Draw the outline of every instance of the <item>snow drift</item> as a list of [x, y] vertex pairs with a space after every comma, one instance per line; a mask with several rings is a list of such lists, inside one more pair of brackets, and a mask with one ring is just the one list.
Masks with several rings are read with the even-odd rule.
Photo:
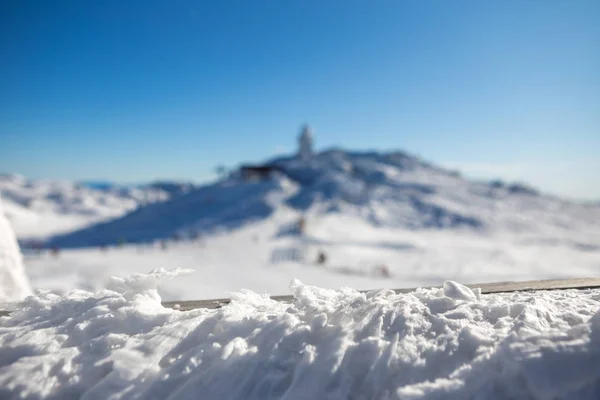
[[76, 291], [63, 298], [46, 292], [27, 298], [20, 310], [0, 320], [0, 398], [62, 399], [66, 398], [175, 399], [285, 399], [371, 399], [560, 398], [597, 399], [600, 394], [600, 290], [589, 290], [482, 295], [456, 283], [448, 281], [443, 289], [419, 290], [409, 294], [395, 294], [387, 289], [363, 294], [349, 288], [336, 291], [311, 287], [294, 280], [290, 287], [295, 299], [292, 304], [279, 303], [249, 291], [234, 294], [232, 303], [218, 310], [179, 311], [163, 308], [155, 288], [164, 270], [150, 274], [115, 280], [113, 289], [95, 293]]
[[0, 200], [0, 301], [13, 301], [20, 300], [30, 294], [31, 290], [24, 270], [21, 253], [14, 233], [12, 227], [9, 222], [5, 217], [1, 197]]

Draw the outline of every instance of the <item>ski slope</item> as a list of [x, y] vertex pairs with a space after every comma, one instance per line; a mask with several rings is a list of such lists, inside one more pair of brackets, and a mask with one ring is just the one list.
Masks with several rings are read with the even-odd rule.
[[[298, 215], [295, 211], [281, 209], [269, 217], [234, 229], [211, 233], [193, 240], [166, 241], [167, 249], [162, 249], [160, 242], [119, 247], [70, 249], [64, 250], [56, 257], [46, 253], [39, 256], [29, 255], [26, 261], [28, 274], [34, 287], [58, 290], [63, 293], [73, 288], [92, 290], [104, 288], [112, 275], [124, 276], [133, 273], [144, 273], [152, 269], [181, 267], [196, 270], [192, 274], [176, 282], [165, 282], [159, 293], [167, 300], [219, 298], [227, 297], [227, 293], [245, 288], [261, 293], [282, 294], [292, 278], [297, 278], [308, 284], [335, 289], [345, 286], [361, 289], [386, 288], [440, 285], [446, 278], [468, 283], [595, 276], [600, 269], [600, 248], [585, 232], [563, 236], [561, 231], [540, 233], [532, 232], [493, 232], [462, 230], [410, 230], [399, 228], [373, 226], [359, 216], [331, 214], [315, 219], [307, 218], [305, 235], [297, 235], [291, 230]], [[319, 251], [327, 253], [327, 262], [323, 265], [316, 265]], [[384, 276], [379, 269], [384, 265], [391, 276]]]

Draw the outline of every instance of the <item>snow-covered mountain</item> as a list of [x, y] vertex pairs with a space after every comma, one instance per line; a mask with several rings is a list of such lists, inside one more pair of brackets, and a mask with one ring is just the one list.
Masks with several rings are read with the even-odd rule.
[[31, 180], [18, 175], [0, 175], [0, 193], [4, 200], [5, 212], [20, 239], [41, 238], [54, 234], [76, 230], [98, 222], [119, 217], [141, 205], [164, 201], [193, 189], [191, 185], [166, 182], [137, 186], [121, 186], [110, 184], [96, 185], [71, 181]]
[[[295, 157], [280, 157], [259, 166], [242, 167], [223, 180], [202, 187], [167, 201], [140, 207], [121, 218], [55, 237], [51, 244], [63, 247], [78, 247], [108, 245], [123, 240], [130, 242], [143, 242], [236, 227], [271, 216], [276, 211], [284, 211], [291, 215], [290, 222], [301, 217], [310, 223], [327, 221], [331, 217], [360, 219], [373, 227], [411, 229], [441, 229], [543, 233], [552, 232], [552, 238], [567, 236], [580, 246], [595, 246], [584, 239], [592, 237], [595, 241], [600, 231], [600, 207], [575, 203], [544, 195], [524, 185], [499, 182], [476, 182], [461, 177], [459, 173], [438, 167], [406, 153], [351, 152], [340, 150], [329, 150], [307, 158]], [[281, 225], [279, 235], [285, 235], [291, 228]]]

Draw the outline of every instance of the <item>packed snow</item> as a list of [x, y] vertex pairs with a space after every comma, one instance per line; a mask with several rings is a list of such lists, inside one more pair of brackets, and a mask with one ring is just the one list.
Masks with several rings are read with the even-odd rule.
[[75, 398], [96, 399], [306, 399], [517, 399], [598, 399], [600, 390], [600, 290], [533, 292], [483, 295], [455, 282], [446, 282], [443, 289], [421, 289], [405, 295], [383, 290], [361, 293], [349, 288], [331, 290], [308, 286], [294, 279], [289, 286], [294, 299], [289, 305], [247, 290], [232, 295], [232, 303], [218, 310], [178, 311], [162, 307], [156, 288], [162, 276], [173, 278], [179, 271], [156, 271], [112, 280], [111, 289], [98, 292], [74, 291], [63, 297], [45, 291], [27, 298], [18, 311], [0, 319], [0, 398], [59, 399]]
[[12, 302], [20, 300], [31, 293], [31, 288], [24, 269], [23, 260], [15, 234], [11, 225], [4, 215], [2, 199], [0, 197], [0, 305], [3, 302]]
[[0, 175], [0, 192], [4, 198], [6, 215], [12, 223], [19, 239], [42, 239], [54, 234], [68, 232], [88, 226], [92, 224], [122, 216], [142, 205], [163, 201], [192, 189], [191, 184], [159, 183], [140, 186], [119, 186], [108, 184], [96, 187], [73, 181], [31, 180], [19, 175], [6, 175]]

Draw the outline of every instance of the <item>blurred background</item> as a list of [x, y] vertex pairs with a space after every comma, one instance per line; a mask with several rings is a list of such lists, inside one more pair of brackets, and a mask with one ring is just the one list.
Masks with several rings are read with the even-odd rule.
[[194, 270], [187, 279], [162, 285], [160, 294], [167, 300], [221, 297], [243, 288], [283, 295], [292, 277], [321, 287], [389, 288], [441, 284], [445, 278], [467, 283], [598, 275], [600, 262], [600, 3], [596, 1], [381, 1], [374, 3], [351, 1], [236, 1], [202, 2], [120, 1], [6, 1], [0, 4], [0, 189], [4, 212], [24, 254], [24, 269], [32, 287], [64, 292], [73, 289], [98, 290], [113, 276], [180, 267]]

